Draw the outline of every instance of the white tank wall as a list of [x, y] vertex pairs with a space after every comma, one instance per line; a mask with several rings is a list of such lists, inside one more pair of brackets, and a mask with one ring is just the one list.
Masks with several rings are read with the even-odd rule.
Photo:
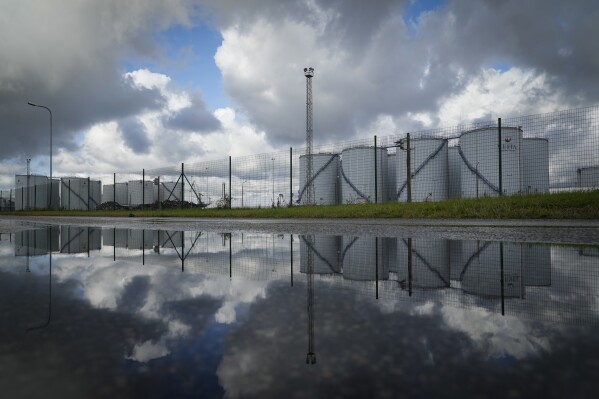
[[159, 186], [154, 185], [154, 192], [155, 200], [159, 200], [160, 202], [168, 200], [171, 201], [181, 201], [181, 191], [182, 187], [180, 182], [160, 182]]
[[[473, 169], [493, 185], [497, 189], [499, 189], [499, 168], [498, 131], [496, 127], [489, 127], [463, 133], [460, 139], [460, 146], [462, 153]], [[522, 132], [519, 128], [507, 127], [502, 127], [501, 145], [502, 163], [502, 176], [503, 194], [508, 195], [516, 194], [521, 192], [521, 158]], [[461, 194], [463, 198], [472, 198], [488, 196], [497, 196], [498, 192], [490, 187], [471, 170], [467, 166], [463, 159], [461, 159]]]
[[[45, 176], [29, 175], [15, 175], [15, 210], [34, 209], [43, 209], [48, 208], [50, 197], [50, 179]], [[59, 204], [59, 180], [54, 179], [52, 185], [52, 191], [51, 208], [57, 209]]]
[[462, 161], [460, 156], [458, 147], [448, 147], [448, 198], [461, 198], [461, 165]]
[[578, 186], [582, 188], [599, 188], [599, 166], [594, 166], [592, 167], [588, 167], [582, 168], [578, 170]]
[[[374, 147], [356, 147], [343, 150], [341, 157], [341, 171], [340, 175], [341, 189], [341, 200], [342, 204], [351, 203], [375, 202], [375, 152]], [[387, 150], [383, 148], [377, 148], [377, 172], [376, 176], [377, 186], [377, 202], [380, 203], [384, 202], [386, 197], [386, 187], [385, 183], [387, 171]], [[347, 182], [349, 181], [361, 193], [359, 193]]]
[[548, 245], [538, 245], [522, 243], [522, 255], [523, 277], [525, 286], [551, 286], [551, 247]]
[[157, 231], [148, 230], [132, 229], [128, 229], [128, 241], [127, 245], [128, 249], [135, 249], [139, 250], [144, 249], [152, 249], [154, 245], [155, 235], [157, 235]]
[[152, 204], [154, 201], [154, 185], [152, 181], [134, 180], [136, 181], [128, 181], [128, 204], [131, 206], [138, 206], [143, 204], [146, 205]]
[[[501, 258], [500, 243], [496, 242], [472, 241], [462, 241], [462, 255], [463, 265], [461, 286], [464, 291], [473, 294], [488, 297], [501, 297], [502, 293], [501, 286]], [[504, 297], [520, 298], [524, 296], [524, 287], [522, 279], [522, 260], [520, 244], [510, 243], [503, 243], [503, 263]]]
[[[338, 177], [339, 169], [339, 154], [312, 154], [312, 171], [315, 176], [313, 182], [314, 202], [318, 205], [333, 205], [339, 203], [339, 181]], [[300, 201], [301, 204], [306, 204], [307, 197], [305, 189], [306, 183], [306, 170], [307, 156], [303, 155], [299, 157], [300, 173], [300, 192], [301, 196]], [[317, 176], [316, 173], [328, 163], [328, 164]]]
[[[87, 178], [62, 178], [60, 183], [61, 191], [61, 207], [67, 210], [95, 210], [100, 200], [100, 193], [101, 181], [88, 180]], [[89, 202], [89, 209], [88, 206], [88, 200]]]
[[549, 193], [549, 143], [547, 139], [539, 138], [523, 138], [521, 151], [522, 171], [522, 187], [523, 193], [529, 194], [534, 193]]
[[313, 266], [313, 273], [318, 274], [328, 274], [339, 273], [341, 270], [339, 263], [339, 253], [341, 242], [341, 236], [321, 235], [312, 235], [311, 249], [307, 243], [307, 236], [299, 236], [300, 240], [300, 273], [307, 273], [308, 269], [307, 261], [308, 259], [308, 251], [312, 252]]
[[[378, 238], [378, 247], [376, 246], [377, 240], [375, 237], [358, 237], [344, 236], [342, 240], [341, 254], [342, 264], [343, 278], [350, 280], [362, 280], [375, 281], [377, 276], [377, 268], [378, 270], [378, 280], [387, 280], [389, 272], [388, 264], [384, 263], [383, 238]], [[377, 248], [378, 248], [378, 264], [375, 269], [375, 264]]]
[[128, 192], [128, 183], [116, 183], [116, 197], [114, 194], [114, 184], [104, 185], [103, 188], [102, 201], [103, 203], [108, 202], [112, 202], [116, 200], [117, 203], [121, 205], [129, 205], [128, 197], [129, 199]]
[[386, 179], [387, 193], [387, 201], [392, 202], [396, 201], [397, 185], [397, 178], [398, 158], [396, 154], [388, 154], [387, 163], [387, 175]]
[[[441, 239], [412, 239], [412, 287], [417, 288], [438, 288], [449, 287], [450, 281], [449, 246], [449, 240]], [[398, 279], [406, 282], [406, 287], [409, 283], [409, 279], [408, 258], [409, 254], [408, 247], [408, 239], [404, 238], [398, 238], [398, 255], [396, 260], [398, 269]]]
[[[435, 201], [442, 201], [447, 199], [448, 183], [448, 148], [446, 139], [422, 138], [411, 139], [411, 153], [410, 157], [411, 163], [412, 183], [412, 202]], [[396, 183], [398, 191], [401, 190], [398, 200], [402, 202], [407, 201], [407, 152], [399, 149], [397, 157], [398, 166]], [[423, 168], [416, 174], [417, 169], [426, 162], [427, 159], [436, 152], [440, 148], [440, 152], [433, 158], [429, 160]]]

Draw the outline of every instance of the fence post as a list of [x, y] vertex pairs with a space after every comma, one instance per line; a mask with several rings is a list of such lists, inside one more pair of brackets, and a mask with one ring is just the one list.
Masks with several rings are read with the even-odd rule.
[[378, 204], [378, 178], [377, 180], [378, 175], [378, 171], [377, 152], [377, 137], [375, 134], [374, 139], [374, 169], [375, 173], [374, 178], [374, 187], [375, 195], [374, 202]]
[[290, 176], [290, 180], [289, 207], [293, 206], [293, 162], [292, 147], [289, 148], [290, 158], [290, 172], [289, 170]]
[[90, 208], [90, 177], [88, 177], [87, 180], [88, 184], [87, 193], [88, 196], [87, 201], [87, 209], [89, 212]]
[[180, 208], [183, 209], [184, 205], [184, 180], [185, 176], [184, 171], [184, 163], [181, 163], [181, 197]]
[[[13, 208], [12, 201], [12, 189], [10, 189], [9, 198], [9, 210], [15, 210], [11, 208]], [[15, 200], [16, 198], [16, 193], [15, 195]]]
[[160, 176], [158, 176], [157, 179], [157, 187], [158, 185], [157, 195], [158, 209], [162, 209], [162, 207], [160, 197]]
[[407, 146], [406, 159], [407, 181], [407, 202], [412, 202], [412, 184], [411, 177], [412, 179], [411, 172], [411, 149], [410, 138], [410, 134], [408, 131], [406, 140]]
[[142, 211], [144, 210], [145, 200], [145, 169], [146, 168], [142, 169], [142, 183], [141, 181], [142, 187], [142, 200], [141, 207]]
[[116, 173], [113, 173], [113, 210], [116, 210]]
[[501, 118], [498, 118], [498, 159], [499, 163], [498, 167], [499, 173], [499, 195], [502, 196], [503, 194], [502, 173], [502, 142], [501, 137], [502, 133], [501, 122]]
[[232, 204], [231, 189], [231, 179], [232, 173], [231, 160], [231, 156], [229, 156], [229, 206], [228, 206], [230, 210], [232, 208]]

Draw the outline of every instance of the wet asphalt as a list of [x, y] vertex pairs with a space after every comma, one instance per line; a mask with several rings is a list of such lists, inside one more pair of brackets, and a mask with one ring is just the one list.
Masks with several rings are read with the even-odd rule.
[[599, 220], [504, 220], [482, 219], [228, 219], [206, 218], [128, 218], [21, 216], [0, 216], [0, 233], [14, 232], [51, 225], [77, 225], [110, 228], [123, 228], [157, 230], [230, 232], [245, 231], [284, 234], [311, 234], [390, 237], [438, 238], [474, 240], [532, 242], [575, 244], [599, 244]]

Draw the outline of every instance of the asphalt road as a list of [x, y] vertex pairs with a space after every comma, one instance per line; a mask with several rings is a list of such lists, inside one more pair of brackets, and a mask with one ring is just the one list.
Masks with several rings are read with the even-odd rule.
[[5, 233], [52, 225], [63, 225], [67, 224], [113, 228], [119, 228], [225, 232], [244, 231], [275, 233], [310, 234], [393, 237], [430, 237], [452, 239], [487, 240], [583, 244], [599, 244], [599, 220], [547, 220], [433, 219], [229, 219], [195, 218], [117, 218], [0, 216], [0, 232]]

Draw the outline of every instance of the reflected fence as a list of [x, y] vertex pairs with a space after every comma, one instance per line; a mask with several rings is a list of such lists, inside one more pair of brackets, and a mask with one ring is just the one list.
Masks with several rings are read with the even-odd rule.
[[[51, 183], [46, 176], [15, 176], [15, 188], [1, 191], [0, 210], [14, 210], [48, 208], [74, 210], [188, 208], [258, 208], [313, 204], [322, 205], [364, 203], [441, 201], [454, 198], [467, 198], [599, 189], [599, 106], [590, 107], [535, 115], [468, 123], [450, 127], [316, 146], [312, 154], [312, 177], [306, 178], [306, 148], [289, 148], [278, 152], [150, 169], [90, 177], [60, 177]], [[308, 186], [312, 186], [313, 198], [308, 197]]]
[[233, 280], [286, 282], [291, 288], [297, 285], [314, 290], [342, 290], [374, 299], [398, 300], [430, 306], [435, 304], [464, 308], [484, 309], [504, 315], [523, 315], [534, 319], [587, 324], [599, 324], [599, 247], [595, 245], [572, 246], [478, 240], [457, 240], [402, 237], [300, 235], [245, 232], [215, 232], [105, 228], [74, 226], [55, 226], [47, 228], [0, 235], [0, 248], [9, 240], [13, 246], [12, 265], [22, 264], [30, 273], [30, 259], [42, 256], [54, 257], [57, 262], [63, 257], [82, 257], [105, 258], [110, 262], [129, 262], [142, 274], [161, 272], [200, 274]]

